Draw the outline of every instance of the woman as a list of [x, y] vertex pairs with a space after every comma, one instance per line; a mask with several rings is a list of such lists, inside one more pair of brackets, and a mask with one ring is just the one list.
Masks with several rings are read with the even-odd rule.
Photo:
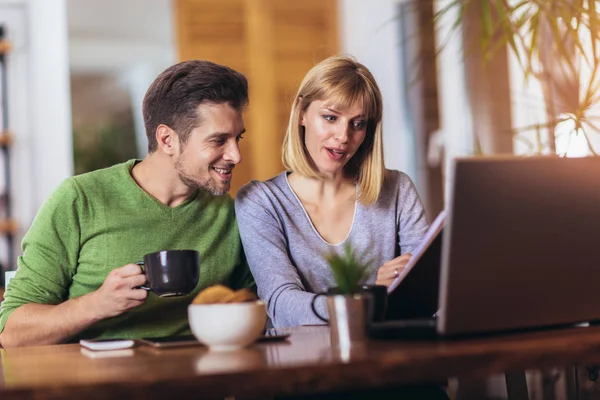
[[[310, 306], [314, 293], [336, 286], [324, 255], [340, 250], [349, 241], [358, 254], [365, 254], [373, 261], [367, 283], [389, 285], [404, 267], [429, 226], [420, 199], [410, 179], [402, 172], [385, 169], [383, 159], [382, 130], [382, 97], [376, 82], [367, 68], [349, 56], [334, 56], [323, 61], [310, 70], [301, 84], [293, 104], [283, 147], [283, 163], [287, 171], [265, 182], [252, 181], [241, 189], [236, 196], [236, 212], [242, 240], [248, 261], [257, 284], [259, 296], [268, 303], [268, 313], [274, 326], [280, 327], [322, 323], [313, 313]], [[320, 313], [325, 314], [325, 302], [316, 303]]]

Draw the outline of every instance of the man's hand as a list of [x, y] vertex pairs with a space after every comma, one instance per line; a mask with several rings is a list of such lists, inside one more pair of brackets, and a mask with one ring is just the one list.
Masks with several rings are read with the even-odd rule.
[[15, 309], [8, 319], [4, 329], [0, 335], [0, 344], [5, 347], [12, 347], [34, 345], [43, 345], [63, 343], [102, 319], [117, 316], [130, 309], [142, 305], [148, 293], [144, 290], [135, 288], [145, 283], [145, 278], [139, 265], [129, 264], [110, 272], [102, 285], [98, 290], [83, 296], [68, 300], [57, 305], [27, 303]]
[[396, 277], [401, 274], [403, 270], [412, 256], [409, 252], [386, 262], [386, 263], [378, 269], [377, 276], [376, 285], [384, 285], [389, 287]]
[[147, 296], [147, 291], [142, 289], [136, 288], [146, 283], [145, 277], [140, 266], [133, 264], [128, 264], [122, 267], [112, 270], [109, 274], [100, 288], [94, 292], [89, 294], [91, 307], [93, 308], [96, 318], [103, 319], [113, 317], [121, 314], [130, 309], [143, 304]]

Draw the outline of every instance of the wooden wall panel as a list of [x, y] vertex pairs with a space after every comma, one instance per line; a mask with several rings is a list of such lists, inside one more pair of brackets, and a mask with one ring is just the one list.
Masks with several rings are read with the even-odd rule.
[[418, 56], [420, 60], [419, 71], [419, 77], [421, 81], [422, 111], [423, 131], [419, 133], [417, 140], [419, 142], [417, 148], [421, 150], [417, 155], [421, 169], [425, 171], [423, 190], [423, 196], [426, 210], [431, 220], [444, 209], [444, 180], [442, 172], [442, 166], [431, 166], [427, 164], [427, 150], [431, 137], [440, 127], [440, 117], [437, 74], [437, 54], [438, 48], [435, 38], [435, 25], [434, 0], [419, 1], [417, 19], [419, 38]]
[[226, 64], [235, 69], [245, 69], [246, 63], [244, 54], [245, 50], [245, 23], [244, 0], [222, 0], [216, 1], [206, 0], [178, 1], [176, 5], [176, 21], [179, 56], [180, 60], [186, 60], [198, 58], [203, 58]]
[[236, 169], [232, 186], [232, 195], [242, 185], [252, 179], [267, 179], [282, 171], [281, 158], [281, 146], [287, 124], [291, 102], [303, 77], [312, 66], [323, 59], [339, 51], [339, 38], [337, 0], [304, 0], [300, 1], [276, 0], [176, 0], [176, 21], [179, 56], [180, 60], [195, 59], [206, 59], [227, 65], [243, 73], [248, 77], [250, 86], [250, 105], [245, 116], [247, 135], [241, 143], [243, 162]]
[[479, 38], [482, 38], [481, 11], [482, 4], [477, 2], [468, 8], [463, 17], [462, 32], [463, 46], [466, 52], [464, 61], [467, 90], [476, 140], [480, 151], [485, 155], [498, 154], [513, 154], [513, 147], [514, 135], [512, 127], [512, 120], [508, 49], [508, 45], [497, 46], [494, 55], [488, 60], [484, 59]]

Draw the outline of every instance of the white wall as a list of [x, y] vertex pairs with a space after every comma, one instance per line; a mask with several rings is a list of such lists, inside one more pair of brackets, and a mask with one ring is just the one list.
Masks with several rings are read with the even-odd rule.
[[405, 89], [402, 78], [402, 59], [400, 43], [400, 32], [399, 21], [397, 17], [397, 0], [379, 0], [375, 1], [359, 0], [339, 0], [340, 12], [341, 48], [343, 52], [354, 56], [371, 71], [377, 81], [383, 96], [384, 108], [383, 124], [385, 159], [387, 168], [403, 170], [410, 175], [412, 179], [416, 180], [416, 167], [414, 139], [407, 123], [408, 117], [405, 113], [406, 107], [402, 100]]
[[136, 133], [136, 139], [139, 157], [145, 157], [147, 149], [147, 142], [141, 109], [142, 100], [149, 86], [159, 73], [176, 62], [175, 35], [172, 0], [67, 0], [70, 55], [70, 66], [72, 74], [86, 74], [90, 73], [113, 74], [117, 76], [130, 95]]
[[[473, 125], [466, 87], [464, 56], [464, 50], [462, 42], [462, 31], [460, 27], [453, 28], [458, 11], [455, 6], [436, 21], [436, 40], [441, 49], [437, 59], [438, 73], [438, 83], [440, 110], [440, 125], [439, 138], [444, 154], [444, 174], [446, 205], [450, 194], [452, 174], [451, 170], [455, 157], [474, 155], [475, 154]], [[447, 6], [454, 0], [440, 0], [434, 2], [436, 14]]]
[[[405, 171], [415, 180], [420, 192], [425, 193], [418, 180], [419, 172], [418, 168], [424, 168], [424, 161], [416, 159], [416, 149], [414, 132], [419, 130], [421, 121], [412, 120], [408, 113], [411, 108], [414, 115], [419, 115], [420, 104], [406, 104], [404, 93], [416, 88], [405, 86], [403, 74], [407, 75], [410, 82], [411, 71], [405, 71], [402, 65], [410, 65], [414, 60], [404, 60], [401, 50], [401, 31], [398, 5], [412, 0], [340, 0], [340, 7], [342, 50], [355, 56], [371, 70], [378, 82], [384, 98], [384, 142], [386, 162], [387, 167]], [[437, 43], [445, 43], [444, 49], [438, 56], [438, 79], [440, 114], [439, 148], [430, 149], [432, 153], [444, 153], [444, 166], [446, 187], [445, 194], [449, 193], [449, 170], [453, 158], [459, 156], [473, 154], [473, 131], [466, 92], [461, 34], [459, 28], [451, 36], [451, 29], [456, 18], [455, 12], [450, 12], [440, 19], [436, 29]], [[439, 0], [435, 2], [438, 11], [452, 0]], [[411, 38], [413, 27], [403, 27]]]
[[42, 204], [62, 180], [73, 174], [72, 152], [66, 5], [65, 0], [0, 0], [0, 22], [6, 26], [8, 38], [14, 45], [8, 59], [9, 120], [11, 130], [15, 137], [15, 145], [11, 148], [12, 164], [12, 197], [14, 216], [20, 224], [20, 232], [17, 238], [17, 245]]

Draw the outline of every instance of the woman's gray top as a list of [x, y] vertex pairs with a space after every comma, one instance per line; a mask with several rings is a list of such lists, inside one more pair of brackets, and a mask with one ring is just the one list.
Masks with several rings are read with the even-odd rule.
[[[410, 178], [404, 173], [388, 169], [386, 179], [377, 202], [369, 207], [356, 202], [354, 218], [349, 234], [343, 242], [336, 244], [327, 243], [317, 232], [301, 202], [291, 188], [287, 178], [288, 172], [284, 172], [265, 182], [253, 181], [241, 188], [236, 197], [235, 206], [241, 237], [250, 268], [257, 284], [258, 294], [268, 305], [268, 313], [275, 328], [322, 323], [312, 312], [311, 303], [313, 295], [336, 285], [324, 256], [333, 251], [343, 251], [344, 244], [349, 241], [357, 253], [373, 260], [367, 283], [375, 283], [378, 268], [388, 261], [402, 254], [413, 252], [427, 231], [428, 224], [420, 198]], [[326, 315], [324, 298], [320, 298], [316, 305], [321, 315]]]

